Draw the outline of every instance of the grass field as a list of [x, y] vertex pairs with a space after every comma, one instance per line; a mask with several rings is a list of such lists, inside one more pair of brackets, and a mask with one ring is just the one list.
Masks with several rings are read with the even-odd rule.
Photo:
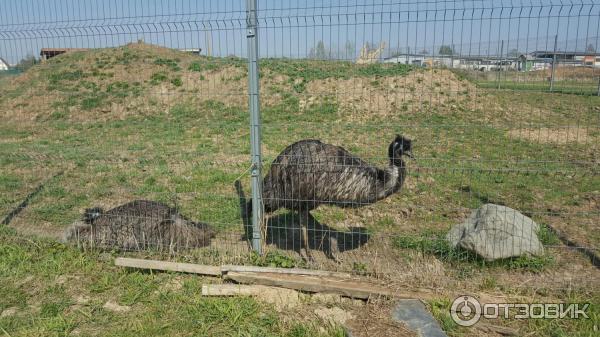
[[[104, 253], [85, 253], [52, 241], [89, 206], [98, 205], [108, 208], [139, 197], [177, 204], [186, 216], [212, 224], [223, 237], [209, 249], [176, 258], [183, 260], [305, 266], [294, 249], [274, 250], [271, 260], [257, 259], [248, 252], [242, 240], [239, 202], [232, 183], [240, 177], [248, 193], [249, 135], [244, 60], [204, 58], [140, 43], [123, 47], [61, 55], [1, 85], [0, 104], [0, 214], [6, 214], [41, 182], [46, 186], [8, 228], [1, 228], [0, 288], [5, 290], [0, 309], [15, 308], [17, 314], [0, 318], [0, 325], [10, 336], [91, 334], [102, 327], [102, 335], [203, 335], [272, 336], [343, 335], [339, 327], [332, 327], [316, 319], [296, 320], [303, 312], [283, 312], [251, 299], [207, 299], [195, 295], [204, 279], [189, 276], [143, 273], [115, 269]], [[314, 217], [329, 228], [346, 234], [358, 227], [376, 239], [342, 253], [339, 265], [318, 256], [315, 267], [343, 269], [373, 276], [390, 284], [439, 289], [440, 300], [429, 304], [452, 336], [482, 335], [476, 331], [455, 327], [444, 313], [452, 299], [442, 295], [456, 289], [532, 300], [555, 301], [593, 301], [591, 321], [500, 321], [530, 336], [592, 336], [592, 327], [599, 324], [598, 270], [583, 256], [566, 248], [550, 233], [541, 239], [548, 246], [545, 256], [489, 263], [461, 256], [436, 240], [478, 206], [491, 201], [518, 209], [540, 223], [560, 229], [581, 246], [600, 248], [600, 179], [598, 168], [600, 129], [600, 97], [533, 92], [516, 87], [500, 91], [485, 89], [447, 70], [380, 65], [358, 66], [343, 62], [264, 60], [261, 64], [263, 147], [266, 166], [288, 143], [307, 137], [338, 144], [380, 166], [386, 165], [387, 146], [397, 132], [412, 137], [417, 161], [409, 162], [411, 172], [403, 191], [384, 201], [358, 209], [318, 208]], [[101, 307], [109, 299], [132, 308], [125, 314], [114, 314]], [[175, 277], [183, 285], [175, 290], [163, 290]], [[288, 213], [278, 215], [285, 221], [296, 221]], [[79, 295], [89, 298], [87, 304], [77, 303]], [[63, 170], [63, 176], [48, 179]]]
[[522, 91], [553, 92], [558, 93], [579, 95], [598, 96], [600, 74], [596, 68], [580, 67], [559, 66], [555, 72], [555, 81], [552, 90], [550, 90], [550, 81], [551, 69], [523, 72], [512, 71], [498, 72], [493, 71], [489, 72], [454, 70], [460, 76], [464, 76], [475, 83], [482, 88], [487, 88]]

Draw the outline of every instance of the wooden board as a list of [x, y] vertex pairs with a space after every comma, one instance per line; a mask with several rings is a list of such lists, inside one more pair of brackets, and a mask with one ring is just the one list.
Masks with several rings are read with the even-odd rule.
[[330, 277], [349, 278], [352, 276], [348, 273], [335, 272], [327, 271], [313, 270], [309, 269], [291, 268], [283, 268], [265, 267], [251, 266], [229, 265], [224, 265], [220, 267], [223, 274], [230, 272], [244, 272], [265, 273], [288, 274], [302, 275], [325, 276]]
[[286, 289], [278, 287], [272, 287], [260, 285], [231, 284], [230, 284], [206, 284], [202, 286], [202, 296], [255, 296], [260, 295], [267, 291], [279, 291], [292, 292], [293, 290]]
[[432, 299], [436, 297], [432, 292], [416, 291], [401, 291], [380, 286], [360, 280], [352, 279], [345, 279], [308, 275], [295, 275], [272, 273], [232, 272], [228, 272], [223, 278], [231, 280], [241, 283], [281, 287], [308, 292], [314, 292], [333, 293], [352, 298], [367, 299], [374, 296], [380, 296], [402, 298]]
[[119, 257], [115, 259], [115, 265], [125, 267], [146, 269], [168, 271], [191, 273], [204, 275], [217, 276], [221, 276], [221, 267], [184, 263], [181, 263], [164, 261], [140, 259], [128, 258]]

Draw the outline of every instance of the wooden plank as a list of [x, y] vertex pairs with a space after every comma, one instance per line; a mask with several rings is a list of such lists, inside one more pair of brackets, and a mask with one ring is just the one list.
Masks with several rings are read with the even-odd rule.
[[280, 291], [291, 292], [292, 290], [276, 287], [272, 287], [260, 285], [229, 284], [210, 284], [202, 286], [202, 296], [255, 296], [260, 295], [268, 291]]
[[115, 259], [115, 265], [125, 267], [156, 270], [180, 272], [197, 274], [215, 276], [221, 276], [221, 267], [202, 265], [185, 263], [140, 259], [119, 257]]
[[379, 286], [366, 282], [358, 280], [340, 279], [335, 278], [309, 275], [294, 275], [271, 273], [233, 272], [229, 272], [223, 276], [226, 279], [232, 280], [240, 283], [255, 284], [280, 287], [315, 293], [320, 292], [329, 293], [333, 293], [352, 298], [367, 299], [373, 296], [380, 296], [402, 298], [433, 299], [437, 296], [430, 292], [413, 291], [400, 291]]
[[224, 265], [220, 267], [223, 274], [230, 272], [243, 272], [266, 273], [287, 274], [304, 275], [323, 276], [330, 277], [349, 278], [352, 276], [348, 273], [337, 272], [314, 270], [309, 269], [291, 268], [284, 268], [264, 267], [252, 266], [230, 265]]

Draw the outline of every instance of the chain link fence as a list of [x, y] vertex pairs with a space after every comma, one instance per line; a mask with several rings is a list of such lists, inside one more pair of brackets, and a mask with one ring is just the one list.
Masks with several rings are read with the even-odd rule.
[[[531, 288], [531, 281], [544, 288], [591, 287], [597, 275], [600, 213], [600, 106], [599, 102], [600, 56], [598, 49], [600, 6], [591, 1], [554, 2], [502, 1], [399, 1], [325, 2], [259, 1], [256, 11], [243, 1], [30, 1], [5, 1], [0, 12], [0, 56], [13, 71], [0, 72], [0, 166], [0, 212], [18, 233], [71, 240], [85, 248], [111, 248], [142, 255], [213, 264], [236, 263], [342, 270], [383, 278], [392, 285], [476, 288], [490, 277], [518, 288]], [[533, 219], [539, 227], [521, 228], [515, 239], [485, 237], [484, 248], [509, 250], [539, 241], [544, 249], [531, 248], [538, 255], [507, 258], [491, 262], [468, 250], [453, 248], [446, 239], [447, 233], [479, 207], [489, 203], [510, 207]], [[513, 213], [494, 214], [496, 221], [518, 216]]]

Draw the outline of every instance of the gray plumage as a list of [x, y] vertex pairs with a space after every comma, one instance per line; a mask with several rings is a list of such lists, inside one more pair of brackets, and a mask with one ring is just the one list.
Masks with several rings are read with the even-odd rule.
[[263, 200], [266, 212], [272, 212], [280, 208], [309, 211], [317, 207], [321, 204], [330, 204], [342, 207], [357, 207], [376, 202], [396, 192], [401, 188], [406, 176], [406, 167], [402, 157], [406, 154], [410, 155], [411, 147], [411, 140], [398, 135], [394, 141], [389, 145], [388, 152], [390, 162], [389, 167], [382, 169], [368, 163], [339, 146], [323, 143], [318, 140], [302, 140], [289, 146], [281, 152], [273, 162], [269, 171], [263, 180]]
[[84, 214], [82, 223], [76, 223], [65, 231], [64, 240], [70, 242], [102, 248], [115, 248], [125, 250], [138, 250], [151, 249], [174, 252], [184, 249], [196, 248], [209, 245], [211, 240], [216, 234], [207, 224], [194, 222], [181, 215], [177, 210], [159, 202], [143, 200], [136, 200], [117, 207], [105, 212], [100, 208], [87, 209]]
[[[302, 213], [308, 218], [309, 212], [322, 204], [335, 205], [341, 207], [358, 207], [376, 202], [400, 190], [406, 177], [406, 166], [402, 155], [411, 156], [411, 140], [401, 136], [397, 135], [388, 147], [389, 167], [382, 169], [370, 164], [339, 146], [323, 143], [318, 140], [309, 139], [299, 141], [290, 145], [280, 153], [274, 161], [263, 181], [263, 200], [265, 212], [269, 213], [281, 208], [285, 208]], [[304, 244], [307, 248], [307, 234], [306, 223], [302, 224]], [[247, 210], [251, 210], [249, 203]]]

